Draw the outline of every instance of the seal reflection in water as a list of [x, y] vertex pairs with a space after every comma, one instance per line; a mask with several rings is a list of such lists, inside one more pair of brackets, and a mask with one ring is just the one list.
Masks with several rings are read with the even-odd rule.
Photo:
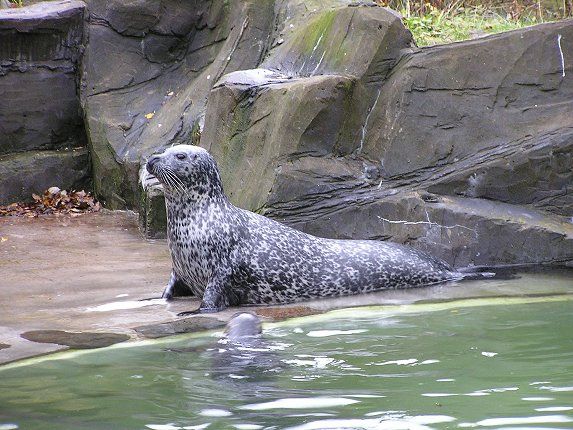
[[229, 306], [245, 304], [280, 304], [317, 298], [358, 294], [381, 290], [424, 286], [463, 278], [464, 274], [454, 271], [444, 262], [424, 253], [399, 244], [364, 240], [338, 240], [319, 238], [296, 230], [262, 216], [233, 206], [225, 195], [216, 162], [206, 150], [196, 146], [180, 145], [169, 148], [161, 154], [152, 156], [147, 163], [147, 170], [163, 184], [168, 218], [168, 241], [173, 264], [172, 275], [163, 293], [165, 299], [173, 298], [174, 286], [183, 284], [195, 295], [202, 298], [199, 312], [217, 312]]

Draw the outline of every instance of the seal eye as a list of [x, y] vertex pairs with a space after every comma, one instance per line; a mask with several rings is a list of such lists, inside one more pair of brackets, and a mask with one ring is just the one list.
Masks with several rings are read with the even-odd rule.
[[186, 154], [182, 153], [178, 153], [175, 155], [177, 159], [182, 160], [184, 160], [186, 158]]

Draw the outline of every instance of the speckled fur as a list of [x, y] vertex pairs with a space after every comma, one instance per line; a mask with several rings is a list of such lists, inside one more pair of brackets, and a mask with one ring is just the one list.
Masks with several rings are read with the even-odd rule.
[[224, 194], [216, 163], [208, 152], [196, 146], [179, 145], [151, 158], [147, 165], [148, 171], [157, 177], [164, 186], [168, 218], [168, 240], [173, 263], [173, 275], [163, 297], [171, 298], [173, 282], [181, 281], [191, 289], [196, 296], [203, 297], [201, 311], [217, 311], [229, 306], [244, 304], [270, 304], [287, 303], [321, 297], [350, 295], [381, 290], [424, 286], [463, 277], [445, 263], [422, 252], [394, 243], [376, 241], [338, 240], [319, 238], [296, 230], [262, 216], [233, 206]]

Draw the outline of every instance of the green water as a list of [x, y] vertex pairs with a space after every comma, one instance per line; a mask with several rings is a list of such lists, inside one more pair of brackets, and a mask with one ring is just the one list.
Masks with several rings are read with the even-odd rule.
[[213, 429], [420, 429], [477, 428], [540, 429], [573, 428], [573, 302], [570, 295], [532, 301], [499, 299], [346, 311], [283, 323], [264, 329], [265, 342], [241, 349], [218, 341], [217, 334], [110, 348], [86, 353], [64, 354], [25, 365], [10, 365], [0, 368], [0, 429]]

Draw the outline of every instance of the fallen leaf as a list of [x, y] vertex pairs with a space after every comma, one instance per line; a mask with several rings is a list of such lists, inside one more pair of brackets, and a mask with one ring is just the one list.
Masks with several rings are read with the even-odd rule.
[[0, 243], [6, 242], [8, 239], [9, 238], [3, 237], [0, 238]]
[[39, 215], [54, 215], [71, 214], [77, 216], [87, 212], [95, 212], [101, 209], [99, 202], [96, 202], [93, 196], [83, 190], [79, 191], [69, 191], [61, 190], [56, 187], [51, 187], [40, 196], [36, 194], [31, 195], [35, 201], [28, 203], [17, 202], [4, 206], [0, 206], [0, 216], [13, 216], [36, 217]]
[[153, 112], [151, 113], [144, 114], [146, 115], [144, 116], [148, 119], [152, 119], [154, 117], [155, 113]]

